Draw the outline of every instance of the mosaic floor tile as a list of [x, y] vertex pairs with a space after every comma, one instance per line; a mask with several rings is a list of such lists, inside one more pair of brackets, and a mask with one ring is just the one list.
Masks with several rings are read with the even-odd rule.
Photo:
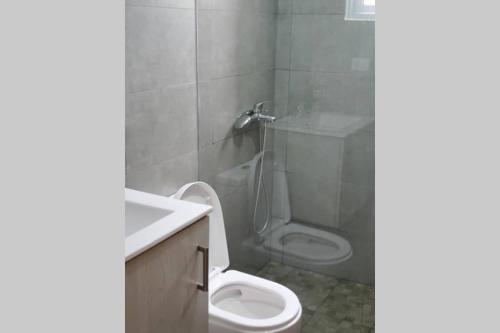
[[375, 306], [374, 301], [371, 302], [363, 304], [363, 313], [362, 324], [369, 327], [374, 327], [375, 323]]
[[284, 265], [271, 261], [262, 268], [257, 274], [259, 276], [276, 282], [283, 278], [293, 270], [293, 268], [289, 266]]
[[302, 307], [312, 311], [316, 311], [318, 307], [328, 295], [332, 289], [336, 286], [338, 282], [335, 278], [326, 276], [311, 272], [294, 269], [284, 278], [280, 282], [295, 292], [301, 301]]
[[303, 270], [273, 262], [271, 262], [260, 270], [257, 275], [284, 285], [296, 293], [301, 302], [303, 310], [302, 321], [302, 333], [374, 333], [375, 317], [375, 296], [373, 287], [345, 280], [339, 280], [333, 277]]
[[370, 333], [370, 328], [362, 325], [357, 324], [347, 321], [342, 321], [334, 320], [330, 317], [319, 313], [315, 313], [311, 319], [303, 326], [301, 333]]
[[307, 323], [314, 314], [314, 312], [309, 310], [305, 308], [303, 308], [302, 311], [302, 319], [301, 317], [302, 322], [302, 326], [306, 325]]

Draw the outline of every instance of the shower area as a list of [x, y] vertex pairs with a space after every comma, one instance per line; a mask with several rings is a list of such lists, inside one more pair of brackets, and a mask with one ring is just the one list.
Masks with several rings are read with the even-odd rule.
[[[304, 310], [303, 332], [369, 332], [374, 330], [374, 94], [374, 22], [365, 20], [346, 20], [346, 0], [237, 0], [231, 1], [199, 0], [196, 7], [198, 115], [198, 178], [214, 187], [221, 201], [226, 226], [231, 268], [262, 276], [288, 286], [299, 296]], [[274, 121], [256, 120], [242, 127], [237, 118], [259, 107], [263, 115], [276, 117]]]
[[[368, 0], [126, 0], [126, 187], [167, 196], [174, 194], [184, 184], [198, 180], [206, 182], [216, 190], [222, 206], [231, 268], [270, 279], [291, 288], [298, 296], [303, 308], [303, 332], [373, 332], [374, 295], [374, 22], [363, 18], [347, 19], [350, 3], [374, 3]], [[240, 115], [259, 112], [261, 119], [244, 123]]]

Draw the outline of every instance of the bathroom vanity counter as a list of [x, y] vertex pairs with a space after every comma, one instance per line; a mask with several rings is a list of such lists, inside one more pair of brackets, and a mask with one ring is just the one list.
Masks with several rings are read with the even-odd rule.
[[209, 214], [212, 210], [211, 206], [189, 202], [138, 191], [130, 189], [125, 189], [125, 261], [128, 261], [156, 245]]

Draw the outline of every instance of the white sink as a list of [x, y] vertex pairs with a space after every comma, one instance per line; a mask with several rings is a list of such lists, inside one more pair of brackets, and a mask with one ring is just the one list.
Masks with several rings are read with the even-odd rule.
[[173, 212], [171, 210], [154, 207], [135, 203], [126, 201], [125, 204], [125, 236], [127, 237], [131, 235], [153, 223], [167, 216]]
[[211, 206], [184, 201], [129, 189], [125, 189], [125, 260], [127, 261], [131, 259], [164, 240], [211, 212], [212, 208]]

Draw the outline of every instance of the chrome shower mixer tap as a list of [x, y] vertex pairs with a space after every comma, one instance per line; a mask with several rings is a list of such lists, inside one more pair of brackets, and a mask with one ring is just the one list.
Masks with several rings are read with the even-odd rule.
[[249, 126], [254, 122], [259, 121], [273, 122], [276, 120], [276, 116], [267, 115], [263, 114], [264, 110], [265, 103], [270, 103], [270, 101], [262, 101], [255, 104], [252, 110], [245, 111], [235, 120], [234, 128], [239, 130], [245, 128]]

